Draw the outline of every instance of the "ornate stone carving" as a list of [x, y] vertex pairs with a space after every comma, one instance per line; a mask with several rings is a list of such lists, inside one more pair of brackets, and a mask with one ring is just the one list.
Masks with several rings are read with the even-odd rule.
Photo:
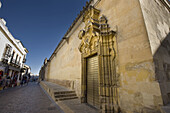
[[100, 30], [99, 29], [99, 22], [98, 20], [100, 11], [92, 7], [91, 7], [85, 12], [83, 20], [85, 24], [85, 26], [84, 30], [82, 30], [80, 31], [78, 36], [82, 41], [79, 47], [80, 52], [84, 54], [90, 54], [90, 52], [94, 51], [96, 48], [98, 44], [97, 42], [98, 42]]
[[[116, 57], [117, 51], [116, 53], [117, 48], [116, 43], [115, 32], [110, 30], [110, 27], [109, 27], [107, 18], [103, 15], [100, 18], [100, 11], [94, 8], [95, 7], [90, 7], [84, 14], [83, 21], [85, 25], [84, 29], [79, 32], [78, 37], [82, 40], [79, 46], [79, 51], [81, 52], [82, 56], [82, 93], [82, 100], [85, 101], [86, 99], [86, 77], [87, 79], [86, 70], [86, 58], [95, 54], [97, 54], [99, 59], [99, 86], [100, 104], [100, 108], [105, 109], [107, 113], [107, 111], [116, 111], [113, 109], [119, 109], [117, 108], [116, 108], [118, 101], [118, 96], [117, 92], [119, 77], [118, 79], [118, 75], [116, 72]], [[107, 108], [109, 104], [110, 109], [107, 109]], [[107, 92], [113, 92], [111, 93], [107, 94], [109, 93]]]
[[100, 42], [102, 42], [101, 37], [102, 36], [111, 36], [112, 34], [112, 38], [113, 37], [115, 33], [114, 31], [110, 31], [110, 28], [108, 24], [107, 23], [107, 18], [103, 15], [99, 18], [100, 11], [91, 6], [85, 13], [84, 16], [83, 20], [85, 24], [85, 28], [79, 32], [78, 37], [82, 40], [80, 46], [79, 44], [79, 49], [81, 53], [86, 54], [90, 54], [87, 52], [91, 52], [95, 50], [96, 50], [99, 43]]

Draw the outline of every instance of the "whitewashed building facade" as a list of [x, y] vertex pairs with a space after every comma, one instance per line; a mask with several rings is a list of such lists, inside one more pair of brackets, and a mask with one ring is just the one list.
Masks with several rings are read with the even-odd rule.
[[8, 75], [12, 77], [12, 76], [17, 75], [18, 77], [18, 82], [20, 78], [21, 80], [21, 75], [23, 71], [24, 73], [24, 64], [26, 61], [26, 55], [28, 52], [28, 51], [23, 45], [21, 41], [14, 38], [6, 26], [6, 21], [4, 19], [0, 18], [0, 73], [6, 76], [8, 76]]

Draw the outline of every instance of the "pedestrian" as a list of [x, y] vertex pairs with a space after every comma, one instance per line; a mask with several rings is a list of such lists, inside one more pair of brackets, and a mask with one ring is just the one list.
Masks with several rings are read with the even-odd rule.
[[11, 78], [8, 74], [6, 78], [7, 79], [6, 84], [7, 89], [9, 87], [10, 87]]
[[21, 77], [20, 87], [21, 86], [23, 85], [23, 77]]
[[23, 77], [23, 87], [25, 84], [25, 74]]
[[6, 76], [5, 74], [2, 78], [3, 83], [2, 81], [3, 84], [2, 85], [4, 90], [6, 86]]
[[3, 71], [0, 71], [0, 90], [2, 90], [3, 86]]
[[26, 75], [26, 83], [28, 86], [29, 79], [28, 75], [27, 77]]
[[11, 79], [11, 87], [13, 87], [13, 83], [14, 77], [12, 74]]
[[24, 78], [24, 85], [27, 84], [27, 78], [25, 74], [23, 78]]

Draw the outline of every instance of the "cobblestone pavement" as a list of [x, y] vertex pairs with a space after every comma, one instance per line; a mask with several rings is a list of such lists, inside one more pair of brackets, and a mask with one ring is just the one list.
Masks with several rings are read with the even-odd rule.
[[29, 85], [25, 86], [12, 88], [2, 91], [0, 91], [0, 113], [63, 113], [63, 111], [52, 101], [51, 101], [41, 88], [37, 83], [29, 83]]

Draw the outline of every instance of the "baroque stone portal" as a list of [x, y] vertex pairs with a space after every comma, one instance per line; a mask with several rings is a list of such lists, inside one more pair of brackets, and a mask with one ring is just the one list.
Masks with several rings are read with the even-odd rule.
[[[106, 112], [109, 111], [114, 112], [118, 112], [119, 109], [118, 104], [118, 91], [119, 77], [116, 71], [117, 61], [117, 54], [116, 35], [115, 37], [116, 32], [111, 30], [110, 29], [107, 18], [103, 15], [100, 18], [100, 11], [91, 6], [88, 10], [85, 11], [83, 21], [85, 24], [85, 28], [79, 32], [78, 38], [82, 40], [80, 45], [79, 46], [79, 51], [81, 52], [82, 58], [82, 91], [81, 98], [82, 102], [86, 102], [97, 108], [102, 110], [102, 112]], [[98, 67], [96, 72], [95, 67]], [[97, 58], [97, 63], [96, 60], [96, 56]]]

